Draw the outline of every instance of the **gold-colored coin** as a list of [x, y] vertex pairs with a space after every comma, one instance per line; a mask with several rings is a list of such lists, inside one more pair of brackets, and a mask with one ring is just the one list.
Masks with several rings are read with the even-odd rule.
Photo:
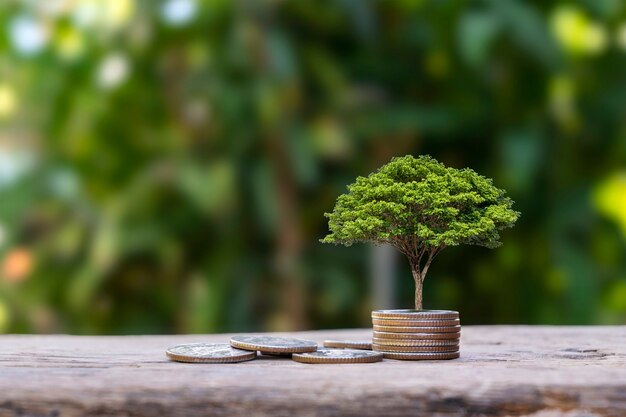
[[388, 359], [407, 360], [441, 360], [456, 359], [460, 357], [460, 353], [458, 351], [456, 352], [427, 353], [413, 353], [391, 352], [387, 352], [383, 353], [384, 358]]
[[459, 339], [426, 340], [416, 340], [394, 339], [373, 338], [371, 343], [383, 346], [404, 346], [408, 347], [413, 346], [448, 346], [459, 347]]
[[230, 363], [241, 362], [255, 359], [257, 355], [255, 351], [251, 351], [236, 349], [225, 343], [191, 343], [172, 346], [166, 350], [166, 356], [173, 361], [192, 363]]
[[372, 347], [373, 351], [386, 352], [396, 352], [415, 353], [419, 352], [426, 353], [453, 352], [457, 352], [459, 349], [458, 345], [446, 346], [397, 346], [383, 345], [373, 344]]
[[375, 330], [373, 333], [374, 338], [388, 339], [399, 340], [437, 340], [460, 339], [460, 332], [452, 333], [404, 333], [384, 332]]
[[414, 326], [410, 327], [402, 326], [387, 326], [373, 325], [373, 330], [377, 331], [399, 333], [456, 333], [460, 332], [461, 327], [460, 325], [452, 326], [428, 327], [420, 327]]
[[460, 319], [439, 319], [415, 320], [393, 319], [383, 319], [373, 318], [371, 322], [375, 325], [390, 326], [399, 326], [410, 327], [414, 326], [419, 327], [426, 327], [430, 326], [434, 327], [445, 326], [451, 326], [460, 325]]
[[366, 350], [346, 349], [331, 349], [323, 348], [313, 352], [293, 354], [292, 359], [298, 362], [316, 364], [336, 364], [359, 363], [370, 363], [382, 361], [384, 355], [380, 352], [375, 352]]
[[399, 310], [378, 310], [372, 311], [371, 316], [372, 318], [385, 319], [405, 319], [409, 320], [428, 319], [455, 319], [459, 318], [459, 314], [457, 311], [445, 310], [423, 310], [401, 309]]
[[394, 340], [449, 340], [453, 339], [457, 340], [460, 339], [460, 332], [452, 333], [403, 333], [385, 332], [373, 330], [373, 337], [376, 338]]
[[371, 334], [375, 337], [383, 339], [412, 340], [427, 340], [458, 339], [462, 336], [460, 332], [454, 333], [405, 333], [383, 332], [375, 331]]
[[372, 350], [372, 344], [370, 340], [357, 340], [353, 341], [347, 340], [325, 340], [323, 344], [325, 348], [346, 348], [351, 349]]
[[265, 353], [272, 353], [276, 354], [285, 353], [293, 353], [312, 352], [317, 350], [317, 343], [313, 341], [284, 337], [259, 335], [259, 336], [252, 335], [231, 336], [230, 342], [231, 346], [240, 349], [258, 351]]

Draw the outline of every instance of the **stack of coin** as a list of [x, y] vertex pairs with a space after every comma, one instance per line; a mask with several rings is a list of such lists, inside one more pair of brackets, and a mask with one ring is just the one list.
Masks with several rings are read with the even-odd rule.
[[438, 310], [377, 310], [372, 312], [373, 331], [372, 346], [373, 351], [382, 352], [385, 358], [407, 360], [430, 360], [453, 359], [459, 358], [460, 323], [458, 311]]

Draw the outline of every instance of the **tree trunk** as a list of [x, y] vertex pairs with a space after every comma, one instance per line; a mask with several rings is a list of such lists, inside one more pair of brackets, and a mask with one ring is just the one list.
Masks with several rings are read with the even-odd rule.
[[423, 306], [423, 277], [420, 273], [419, 269], [419, 265], [411, 261], [411, 269], [412, 273], [415, 283], [415, 310], [422, 310]]
[[274, 330], [283, 331], [303, 330], [309, 327], [306, 316], [306, 288], [299, 267], [301, 261], [302, 243], [302, 232], [298, 217], [297, 187], [294, 179], [293, 168], [286, 150], [284, 136], [277, 134], [268, 138], [268, 147], [269, 157], [276, 170], [275, 180], [278, 215], [278, 227], [276, 239], [275, 268], [276, 274], [282, 288], [281, 298], [277, 320], [272, 325]]

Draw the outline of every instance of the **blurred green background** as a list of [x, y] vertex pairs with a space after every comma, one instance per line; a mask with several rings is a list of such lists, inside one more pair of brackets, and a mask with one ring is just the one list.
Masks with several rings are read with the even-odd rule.
[[626, 323], [626, 4], [619, 0], [556, 1], [348, 0], [311, 1], [145, 0], [7, 0], [0, 3], [0, 332], [104, 334], [247, 331], [370, 326], [369, 311], [376, 307], [410, 308], [414, 286], [405, 259], [389, 250], [362, 245], [345, 248], [319, 244], [328, 229], [323, 215], [357, 175], [365, 175], [395, 155], [427, 153], [453, 167], [469, 166], [508, 190], [523, 218], [503, 235], [504, 246], [495, 250], [472, 247], [447, 248], [434, 263], [425, 284], [425, 307], [460, 310], [464, 324], [514, 323], [595, 324]]

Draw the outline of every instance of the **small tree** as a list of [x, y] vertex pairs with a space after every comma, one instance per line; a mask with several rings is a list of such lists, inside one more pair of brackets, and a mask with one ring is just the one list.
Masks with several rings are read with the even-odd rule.
[[333, 212], [324, 214], [329, 220], [330, 233], [320, 242], [349, 245], [358, 242], [372, 242], [376, 244], [390, 244], [408, 257], [415, 284], [415, 310], [422, 310], [422, 288], [424, 279], [433, 260], [445, 247], [463, 244], [477, 245], [494, 248], [500, 245], [499, 230], [513, 226], [521, 213], [512, 210], [513, 201], [505, 195], [505, 191], [495, 187], [490, 179], [484, 177], [469, 168], [461, 169], [449, 168], [429, 156], [409, 156], [395, 158], [367, 177], [358, 177], [355, 183], [348, 186], [348, 193], [339, 196]]

